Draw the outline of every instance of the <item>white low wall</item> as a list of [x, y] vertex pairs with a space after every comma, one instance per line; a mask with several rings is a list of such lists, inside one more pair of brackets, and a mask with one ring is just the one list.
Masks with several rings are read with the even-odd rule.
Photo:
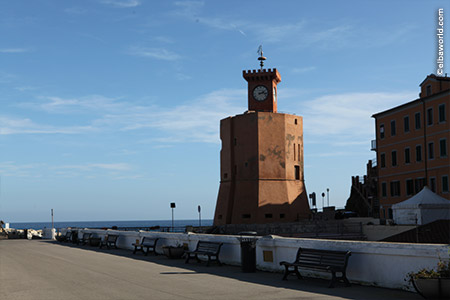
[[[347, 277], [351, 282], [369, 285], [408, 290], [412, 290], [411, 286], [404, 280], [407, 273], [426, 267], [435, 268], [440, 257], [444, 259], [448, 259], [449, 246], [438, 244], [419, 244], [397, 243], [354, 241], [344, 241], [294, 238], [286, 238], [275, 236], [257, 237], [256, 250], [257, 270], [280, 272], [284, 269], [278, 264], [282, 261], [293, 261], [299, 247], [319, 249], [348, 251], [352, 252], [347, 269]], [[220, 242], [224, 243], [220, 253], [220, 259], [223, 263], [231, 265], [241, 265], [240, 241], [237, 236], [184, 233], [144, 232], [132, 232], [112, 230], [93, 230], [85, 229], [78, 232], [81, 238], [83, 232], [91, 232], [100, 237], [104, 237], [107, 233], [120, 235], [117, 244], [119, 248], [134, 250], [133, 243], [145, 236], [159, 237], [156, 251], [162, 254], [162, 245], [169, 245], [174, 246], [187, 244], [192, 251], [199, 240]], [[331, 274], [312, 271], [304, 271], [305, 275], [314, 277], [331, 278]]]

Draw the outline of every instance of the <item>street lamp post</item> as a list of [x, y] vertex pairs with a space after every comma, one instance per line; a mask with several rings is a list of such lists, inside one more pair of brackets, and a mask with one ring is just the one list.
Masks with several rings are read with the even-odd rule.
[[199, 220], [199, 227], [201, 227], [201, 207], [202, 206], [198, 205]]
[[330, 206], [329, 201], [329, 193], [330, 189], [328, 187], [327, 190], [327, 205]]
[[325, 193], [324, 192], [320, 195], [322, 195], [322, 212], [324, 209], [324, 201]]
[[174, 230], [174, 209], [176, 206], [177, 205], [173, 202], [169, 204], [171, 205], [170, 206], [172, 210], [172, 233]]

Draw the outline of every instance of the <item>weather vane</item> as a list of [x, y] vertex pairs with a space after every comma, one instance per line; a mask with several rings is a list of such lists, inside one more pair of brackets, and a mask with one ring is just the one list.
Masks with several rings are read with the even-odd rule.
[[265, 58], [263, 55], [262, 45], [261, 44], [258, 48], [257, 53], [261, 56], [257, 58], [259, 59], [258, 60], [260, 61], [261, 71], [263, 68], [264, 64], [264, 60], [266, 60], [266, 56]]

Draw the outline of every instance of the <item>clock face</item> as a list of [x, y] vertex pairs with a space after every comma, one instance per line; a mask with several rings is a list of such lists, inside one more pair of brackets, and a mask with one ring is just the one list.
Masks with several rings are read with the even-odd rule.
[[260, 86], [256, 86], [253, 91], [253, 96], [255, 100], [260, 101], [264, 101], [268, 96], [268, 91], [267, 87], [266, 87], [262, 85], [258, 85]]

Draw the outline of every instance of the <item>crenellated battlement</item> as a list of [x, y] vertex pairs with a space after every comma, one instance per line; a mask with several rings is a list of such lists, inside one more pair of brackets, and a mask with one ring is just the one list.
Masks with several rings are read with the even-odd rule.
[[262, 80], [273, 80], [277, 83], [281, 82], [281, 77], [279, 73], [276, 68], [272, 68], [274, 69], [269, 69], [247, 70], [243, 70], [243, 76], [247, 81]]

